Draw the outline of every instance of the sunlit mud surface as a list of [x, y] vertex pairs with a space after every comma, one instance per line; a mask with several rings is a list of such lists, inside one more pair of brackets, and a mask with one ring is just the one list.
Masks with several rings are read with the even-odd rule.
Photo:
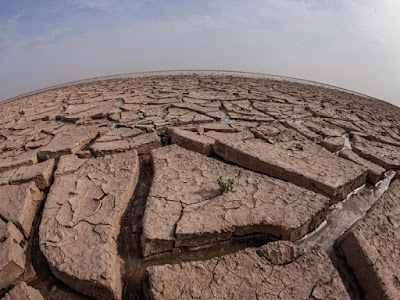
[[[390, 287], [399, 267], [397, 237], [400, 185], [394, 170], [400, 170], [400, 114], [396, 107], [369, 97], [335, 88], [291, 79], [221, 72], [166, 73], [121, 77], [110, 80], [88, 81], [35, 93], [1, 104], [0, 115], [0, 253], [0, 286], [0, 298], [24, 285], [37, 290], [47, 299], [144, 299], [150, 296], [156, 299], [202, 299], [207, 292], [208, 298], [229, 299], [366, 299], [368, 292], [364, 286], [366, 280], [355, 271], [366, 267], [357, 265], [363, 259], [368, 262], [368, 251], [377, 249], [378, 266], [371, 266], [371, 276], [382, 276], [377, 280], [366, 284], [385, 291]], [[232, 179], [231, 193], [220, 189], [222, 180]], [[255, 266], [245, 260], [251, 257], [260, 263]], [[351, 239], [355, 231], [366, 239]]]
[[266, 235], [254, 235], [247, 237], [238, 237], [231, 240], [203, 247], [166, 253], [143, 259], [140, 244], [140, 238], [142, 230], [141, 223], [145, 207], [147, 196], [149, 192], [153, 176], [153, 171], [150, 163], [148, 157], [141, 158], [140, 183], [135, 193], [134, 198], [131, 204], [123, 218], [121, 226], [121, 233], [119, 239], [119, 250], [121, 257], [124, 261], [125, 268], [123, 277], [124, 283], [124, 299], [134, 300], [139, 299], [145, 299], [145, 295], [143, 289], [143, 282], [146, 276], [145, 271], [149, 266], [180, 263], [186, 261], [194, 261], [205, 260], [223, 255], [237, 252], [248, 247], [258, 247], [274, 239]]

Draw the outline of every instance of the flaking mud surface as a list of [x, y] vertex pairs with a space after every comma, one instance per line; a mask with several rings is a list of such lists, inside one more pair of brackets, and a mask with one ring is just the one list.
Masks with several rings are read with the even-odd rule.
[[[86, 81], [34, 93], [0, 104], [0, 296], [39, 291], [45, 299], [173, 299], [181, 298], [288, 299], [299, 297], [319, 299], [394, 299], [400, 294], [399, 259], [387, 247], [398, 250], [400, 231], [397, 172], [400, 168], [400, 109], [376, 99], [336, 88], [300, 81], [267, 76], [218, 72], [171, 72]], [[233, 192], [219, 192], [217, 180], [235, 179]], [[365, 237], [372, 241], [371, 245], [363, 241]]]

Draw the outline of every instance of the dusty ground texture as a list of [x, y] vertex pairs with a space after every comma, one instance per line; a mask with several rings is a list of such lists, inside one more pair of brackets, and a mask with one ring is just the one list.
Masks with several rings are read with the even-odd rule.
[[275, 242], [263, 246], [260, 250], [248, 249], [232, 254], [204, 261], [152, 267], [148, 269], [148, 275], [149, 295], [150, 299], [295, 299], [350, 299], [337, 271], [333, 266], [329, 258], [323, 251], [313, 250], [304, 254], [298, 253], [291, 243]]
[[[398, 204], [400, 200], [399, 185], [387, 171], [400, 169], [400, 109], [387, 103], [358, 94], [314, 84], [255, 75], [199, 72], [201, 73], [133, 76], [79, 83], [42, 91], [0, 104], [0, 297], [11, 299], [166, 299], [188, 298], [209, 299], [225, 298], [252, 299], [400, 299], [399, 253], [400, 245]], [[220, 187], [233, 179], [227, 191]], [[302, 245], [301, 251], [291, 244]], [[337, 249], [330, 247], [336, 241]]]

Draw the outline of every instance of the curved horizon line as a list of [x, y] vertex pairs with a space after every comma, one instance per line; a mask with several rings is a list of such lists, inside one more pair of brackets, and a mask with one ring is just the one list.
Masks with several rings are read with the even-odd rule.
[[28, 92], [6, 99], [0, 100], [0, 104], [8, 103], [22, 98], [43, 92], [59, 88], [102, 80], [111, 80], [121, 78], [131, 78], [138, 77], [155, 76], [159, 75], [163, 76], [174, 75], [188, 75], [192, 74], [215, 75], [232, 75], [240, 77], [257, 78], [271, 79], [279, 81], [286, 81], [324, 87], [342, 91], [370, 99], [383, 100], [355, 91], [333, 85], [311, 80], [302, 79], [294, 77], [270, 74], [268, 73], [242, 71], [220, 70], [196, 69], [194, 70], [189, 69], [187, 70], [169, 70], [147, 71], [128, 73], [123, 73], [93, 77], [62, 83], [47, 87], [42, 88]]

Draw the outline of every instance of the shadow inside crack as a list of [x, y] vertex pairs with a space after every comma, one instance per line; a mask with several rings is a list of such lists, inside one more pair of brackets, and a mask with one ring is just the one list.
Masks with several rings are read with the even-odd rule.
[[120, 255], [124, 262], [124, 273], [123, 278], [124, 284], [123, 295], [123, 299], [127, 299], [131, 300], [135, 299], [145, 299], [143, 294], [141, 281], [142, 265], [141, 249], [140, 247], [141, 225], [146, 203], [147, 197], [149, 193], [151, 184], [153, 177], [153, 170], [148, 155], [140, 156], [140, 173], [138, 183], [133, 198], [123, 216], [121, 222], [121, 230], [118, 239], [118, 250]]

